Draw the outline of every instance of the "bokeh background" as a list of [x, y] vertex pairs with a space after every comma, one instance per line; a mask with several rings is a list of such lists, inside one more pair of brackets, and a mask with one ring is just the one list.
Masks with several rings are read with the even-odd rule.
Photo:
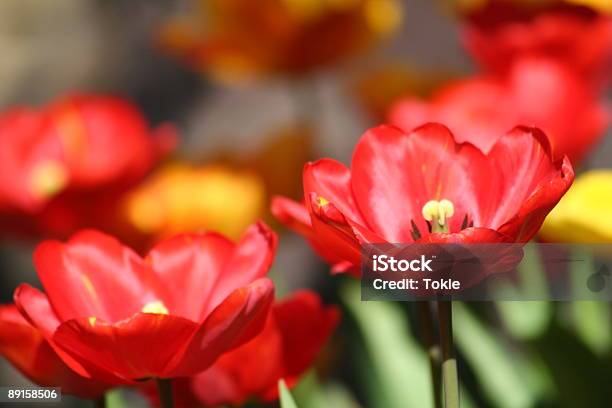
[[[299, 407], [423, 407], [429, 395], [426, 355], [416, 335], [415, 313], [411, 304], [360, 302], [358, 285], [349, 278], [329, 276], [329, 267], [316, 256], [303, 238], [280, 227], [269, 214], [269, 198], [277, 193], [300, 199], [301, 168], [307, 160], [329, 156], [349, 163], [355, 142], [367, 128], [382, 121], [380, 114], [392, 99], [405, 95], [425, 96], [449, 79], [473, 74], [478, 69], [460, 43], [458, 12], [442, 1], [420, 0], [388, 1], [374, 17], [383, 27], [376, 40], [356, 52], [305, 72], [259, 72], [241, 76], [222, 66], [215, 72], [205, 72], [180, 58], [168, 44], [177, 39], [167, 32], [168, 22], [197, 14], [193, 2], [156, 0], [3, 0], [0, 5], [0, 106], [3, 110], [17, 105], [38, 106], [71, 92], [118, 94], [133, 101], [153, 125], [171, 121], [178, 129], [180, 140], [177, 149], [145, 179], [125, 209], [125, 217], [137, 231], [148, 237], [142, 247], [162, 236], [187, 229], [217, 229], [236, 238], [253, 219], [264, 218], [283, 234], [272, 274], [280, 295], [305, 287], [316, 289], [327, 302], [342, 305], [343, 322], [314, 368], [297, 387], [295, 394]], [[608, 407], [612, 396], [612, 324], [609, 304], [524, 302], [499, 304], [485, 303], [457, 305], [455, 326], [465, 407]], [[16, 286], [23, 281], [38, 285], [30, 254], [37, 240], [31, 237], [8, 238], [0, 243], [0, 301], [8, 303]], [[583, 164], [584, 169], [612, 167], [612, 139], [605, 137]], [[4, 359], [0, 363], [0, 385], [28, 384]], [[134, 393], [119, 392], [116, 403], [137, 406], [145, 402]], [[65, 397], [64, 406], [87, 406], [87, 402]], [[196, 202], [190, 209], [179, 204], [187, 199]], [[163, 212], [173, 213], [160, 221]]]

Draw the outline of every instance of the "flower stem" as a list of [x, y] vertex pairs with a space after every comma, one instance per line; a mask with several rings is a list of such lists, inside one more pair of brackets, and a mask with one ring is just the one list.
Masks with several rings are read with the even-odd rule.
[[106, 395], [102, 395], [102, 396], [98, 398], [93, 400], [94, 407], [97, 408], [106, 408], [107, 404], [106, 403]]
[[423, 342], [426, 347], [430, 366], [430, 370], [432, 382], [432, 400], [435, 408], [442, 408], [441, 393], [441, 382], [440, 349], [435, 340], [434, 327], [434, 322], [432, 316], [429, 302], [425, 301], [417, 301], [417, 307], [421, 329], [421, 334]]
[[157, 385], [160, 402], [160, 408], [172, 408], [174, 407], [172, 387], [172, 379], [163, 379], [159, 378], [155, 381], [157, 381]]
[[445, 408], [459, 408], [459, 386], [456, 360], [454, 356], [452, 325], [452, 301], [437, 301], [440, 333], [440, 339], [442, 355], [442, 371], [444, 394], [444, 404]]

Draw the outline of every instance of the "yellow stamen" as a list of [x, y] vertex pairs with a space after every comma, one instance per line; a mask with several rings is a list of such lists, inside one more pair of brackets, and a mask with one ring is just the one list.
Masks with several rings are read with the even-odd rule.
[[89, 317], [88, 320], [89, 325], [93, 327], [93, 325], [94, 327], [97, 319], [98, 318], [91, 316], [93, 317]]
[[435, 200], [428, 201], [422, 208], [422, 214], [426, 221], [432, 222], [432, 232], [448, 232], [448, 227], [446, 220], [454, 215], [454, 204], [449, 200], [443, 199], [439, 201]]
[[168, 315], [168, 310], [163, 303], [164, 302], [158, 301], [151, 301], [153, 302], [149, 302], [141, 309], [142, 313], [160, 314], [164, 315]]

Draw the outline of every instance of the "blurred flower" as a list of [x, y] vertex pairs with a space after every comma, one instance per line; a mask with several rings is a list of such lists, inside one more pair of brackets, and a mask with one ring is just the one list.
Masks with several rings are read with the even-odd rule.
[[62, 350], [55, 350], [47, 341], [41, 331], [26, 320], [14, 305], [2, 305], [0, 309], [0, 353], [23, 374], [33, 382], [44, 387], [61, 387], [62, 393], [74, 395], [85, 398], [99, 398], [111, 385], [88, 379], [77, 374], [66, 365], [58, 355]]
[[523, 15], [536, 13], [548, 9], [569, 9], [575, 6], [585, 6], [603, 13], [612, 11], [612, 4], [607, 0], [445, 0], [445, 2], [453, 6], [456, 11], [463, 13], [473, 13], [484, 10], [488, 13], [494, 12], [494, 15], [509, 14], [523, 14]]
[[[35, 229], [43, 226], [54, 235], [70, 233], [75, 229], [96, 220], [86, 207], [92, 197], [96, 203], [102, 197], [114, 194], [139, 181], [152, 167], [159, 158], [173, 148], [176, 138], [174, 130], [166, 125], [151, 131], [144, 118], [134, 105], [118, 98], [88, 95], [72, 95], [55, 101], [41, 109], [15, 108], [0, 115], [0, 211], [4, 221], [18, 218], [38, 225]], [[80, 217], [79, 211], [85, 211]]]
[[612, 16], [600, 15], [587, 9], [579, 7], [550, 8], [535, 12], [524, 12], [515, 9], [499, 10], [494, 7], [473, 14], [464, 28], [463, 39], [468, 50], [480, 65], [487, 71], [504, 74], [516, 59], [524, 57], [545, 57], [553, 59], [573, 70], [596, 88], [607, 85], [612, 78]]
[[142, 233], [156, 238], [165, 237], [179, 232], [203, 230], [214, 230], [233, 238], [238, 238], [250, 224], [262, 216], [265, 200], [265, 192], [263, 181], [255, 174], [248, 172], [241, 172], [227, 167], [215, 165], [197, 167], [175, 164], [160, 169], [145, 182], [139, 186], [126, 197], [125, 208], [128, 223]]
[[[274, 199], [272, 206], [273, 213], [285, 224], [306, 236], [314, 245], [315, 250], [333, 265], [333, 271], [359, 274], [358, 266], [361, 260], [360, 245], [366, 243], [447, 242], [526, 242], [536, 234], [546, 216], [571, 185], [574, 174], [568, 158], [554, 162], [546, 135], [534, 128], [518, 127], [500, 138], [487, 154], [468, 144], [459, 144], [447, 128], [437, 124], [427, 124], [409, 133], [390, 126], [382, 126], [366, 131], [354, 151], [351, 169], [332, 159], [323, 159], [306, 165], [303, 177], [305, 206], [283, 198]], [[436, 224], [443, 225], [448, 232], [436, 231]]]
[[144, 259], [111, 237], [95, 231], [81, 231], [64, 244], [57, 241], [45, 241], [35, 251], [34, 262], [46, 294], [25, 284], [16, 289], [15, 301], [24, 315], [43, 335], [52, 346], [66, 352], [61, 357], [68, 366], [81, 375], [101, 381], [130, 383], [137, 380], [189, 376], [208, 368], [221, 354], [248, 341], [262, 329], [273, 297], [273, 284], [265, 276], [272, 262], [276, 246], [276, 235], [263, 224], [259, 223], [251, 227], [237, 244], [216, 233], [188, 234], [175, 236], [156, 245]]
[[416, 95], [427, 98], [441, 83], [448, 81], [453, 75], [449, 73], [438, 72], [397, 64], [393, 64], [372, 69], [360, 75], [354, 83], [355, 92], [368, 112], [374, 119], [384, 120], [391, 105], [401, 97], [408, 95]]
[[541, 233], [543, 240], [554, 242], [581, 243], [603, 243], [612, 242], [612, 170], [593, 170], [580, 175], [567, 193], [545, 220]]
[[499, 137], [517, 124], [540, 127], [549, 137], [555, 157], [569, 156], [573, 164], [579, 163], [604, 134], [610, 119], [610, 110], [597, 100], [593, 93], [579, 78], [559, 64], [544, 59], [522, 59], [511, 65], [507, 78], [501, 79], [483, 76], [459, 80], [442, 87], [428, 102], [411, 97], [399, 101], [390, 109], [389, 122], [408, 131], [427, 122], [438, 122], [447, 124], [460, 142], [470, 142], [485, 152], [489, 151]]
[[[182, 379], [174, 382], [177, 406], [192, 407], [196, 405], [215, 407], [224, 405], [239, 406], [252, 399], [270, 401], [278, 398], [278, 381], [283, 378], [290, 388], [296, 384], [302, 374], [309, 368], [337, 325], [339, 318], [339, 310], [334, 307], [325, 307], [318, 296], [312, 291], [300, 291], [281, 301], [276, 302], [271, 309], [265, 326], [261, 333], [247, 343], [221, 357], [212, 367], [190, 379]], [[154, 400], [156, 394], [150, 393]]]
[[280, 74], [299, 75], [317, 68], [332, 64], [360, 51], [395, 30], [401, 22], [402, 12], [399, 0], [262, 0], [255, 2], [248, 0], [198, 0], [196, 11], [167, 25], [161, 32], [160, 41], [164, 48], [185, 60], [191, 65], [219, 79], [231, 82], [265, 74]]
[[589, 7], [602, 13], [612, 13], [612, 3], [608, 0], [565, 0], [567, 3], [585, 6]]

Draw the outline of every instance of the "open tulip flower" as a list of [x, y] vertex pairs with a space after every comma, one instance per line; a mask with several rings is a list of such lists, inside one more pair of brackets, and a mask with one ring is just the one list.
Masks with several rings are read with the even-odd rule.
[[389, 122], [408, 131], [425, 122], [438, 122], [446, 124], [454, 133], [458, 141], [472, 143], [485, 152], [489, 152], [499, 137], [517, 124], [533, 125], [542, 129], [550, 139], [554, 156], [559, 158], [566, 154], [574, 164], [579, 163], [603, 136], [610, 121], [610, 109], [598, 100], [589, 87], [571, 71], [554, 61], [540, 58], [524, 58], [512, 64], [507, 77], [502, 79], [488, 76], [480, 76], [454, 81], [442, 87], [428, 100], [409, 97], [397, 101], [390, 109]]
[[34, 326], [23, 317], [15, 305], [2, 305], [0, 309], [0, 354], [5, 357], [8, 361], [33, 382], [39, 385], [47, 387], [60, 387], [63, 393], [91, 399], [99, 398], [111, 385], [83, 377], [68, 367], [46, 339], [40, 329]]
[[[274, 302], [263, 330], [254, 338], [238, 348], [223, 355], [212, 367], [193, 377], [177, 380], [174, 384], [177, 406], [191, 407], [196, 406], [215, 407], [227, 405], [239, 406], [250, 400], [270, 401], [278, 398], [278, 380], [283, 379], [289, 387], [295, 385], [301, 376], [311, 365], [335, 328], [339, 319], [339, 310], [334, 307], [325, 307], [315, 293], [308, 291], [300, 291], [283, 300]], [[155, 400], [155, 393], [147, 393]]]
[[200, 0], [195, 3], [200, 7], [190, 17], [180, 18], [169, 24], [162, 30], [160, 42], [164, 48], [185, 60], [191, 65], [224, 81], [234, 81], [267, 74], [299, 75], [336, 62], [361, 50], [397, 28], [401, 20], [401, 7], [398, 0], [308, 0], [304, 1], [280, 0], [235, 0], [231, 1], [209, 0]]
[[43, 229], [51, 235], [65, 235], [95, 219], [89, 210], [101, 202], [109, 205], [107, 198], [137, 182], [151, 169], [161, 156], [173, 148], [176, 138], [174, 130], [166, 124], [152, 131], [142, 115], [134, 105], [117, 97], [89, 95], [72, 95], [56, 100], [40, 109], [14, 108], [0, 114], [0, 213], [3, 225], [11, 223], [19, 228], [26, 224], [37, 224], [38, 229]]
[[[544, 57], [551, 58], [570, 68], [578, 75], [583, 77], [597, 89], [609, 84], [612, 78], [610, 67], [612, 60], [612, 15], [599, 14], [587, 8], [570, 5], [548, 4], [544, 9], [537, 7], [523, 8], [510, 6], [506, 3], [494, 2], [490, 6], [471, 15], [463, 30], [463, 41], [469, 52], [484, 69], [496, 73], [504, 73], [515, 59], [525, 57]], [[611, 2], [602, 0], [610, 6]]]
[[568, 158], [553, 159], [547, 137], [537, 128], [518, 127], [499, 138], [489, 152], [485, 153], [468, 143], [460, 143], [447, 128], [439, 124], [427, 124], [408, 133], [392, 126], [380, 126], [367, 131], [356, 146], [350, 169], [333, 159], [323, 159], [306, 165], [303, 174], [305, 205], [283, 198], [276, 198], [272, 205], [274, 214], [285, 224], [306, 236], [320, 254], [333, 265], [333, 272], [350, 272], [358, 276], [361, 256], [360, 245], [371, 243], [474, 243], [527, 242], [536, 234], [546, 216], [571, 185], [575, 174]]
[[20, 286], [15, 293], [15, 301], [26, 319], [39, 330], [67, 366], [82, 376], [95, 380], [118, 384], [153, 378], [162, 379], [193, 375], [207, 368], [223, 353], [239, 346], [258, 334], [265, 322], [274, 292], [273, 283], [265, 276], [272, 263], [277, 241], [276, 235], [264, 224], [258, 223], [250, 227], [239, 242], [235, 243], [216, 233], [183, 234], [163, 241], [153, 248], [144, 259], [111, 237], [92, 230], [80, 231], [66, 243], [45, 241], [35, 251], [34, 262], [45, 293], [26, 285]]

